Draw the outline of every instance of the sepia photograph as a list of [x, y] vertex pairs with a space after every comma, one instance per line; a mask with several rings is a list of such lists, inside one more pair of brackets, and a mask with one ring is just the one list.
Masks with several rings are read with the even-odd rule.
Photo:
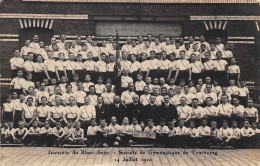
[[116, 165], [123, 166], [202, 166], [236, 166], [241, 165], [260, 166], [260, 119], [260, 0], [0, 0], [0, 135], [0, 166], [7, 166], [112, 166]]

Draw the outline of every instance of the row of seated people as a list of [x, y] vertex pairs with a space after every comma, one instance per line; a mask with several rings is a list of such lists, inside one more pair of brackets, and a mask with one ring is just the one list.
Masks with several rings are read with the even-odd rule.
[[19, 120], [17, 129], [13, 127], [14, 123], [12, 122], [5, 122], [1, 130], [1, 142], [6, 144], [15, 143], [23, 143], [27, 146], [54, 146], [58, 147], [65, 144], [76, 145], [86, 145], [92, 147], [123, 146], [129, 146], [135, 144], [153, 144], [158, 147], [201, 148], [208, 148], [211, 146], [223, 146], [230, 145], [236, 148], [259, 148], [259, 141], [260, 131], [257, 127], [257, 123], [254, 122], [250, 125], [248, 120], [244, 120], [243, 127], [239, 128], [237, 123], [234, 119], [230, 127], [226, 119], [221, 122], [221, 126], [218, 130], [216, 121], [211, 121], [208, 123], [207, 119], [201, 119], [201, 126], [195, 127], [195, 121], [190, 121], [187, 128], [183, 120], [179, 120], [177, 126], [175, 121], [169, 121], [167, 126], [164, 118], [160, 118], [159, 125], [155, 126], [152, 119], [147, 119], [147, 124], [146, 128], [142, 122], [139, 126], [136, 116], [132, 118], [132, 123], [130, 126], [128, 117], [124, 117], [122, 125], [117, 124], [117, 118], [113, 116], [109, 125], [108, 126], [105, 119], [100, 119], [100, 125], [97, 125], [96, 121], [93, 117], [91, 120], [86, 134], [84, 128], [81, 128], [81, 122], [79, 121], [74, 122], [70, 120], [65, 127], [62, 127], [60, 121], [55, 122], [55, 127], [50, 127], [49, 121], [45, 121], [42, 127], [39, 127], [40, 122], [34, 120], [30, 128], [25, 127], [25, 123]]
[[[122, 53], [122, 58], [116, 62], [115, 54], [111, 54], [107, 58], [105, 54], [101, 53], [99, 62], [93, 61], [93, 53], [88, 51], [88, 58], [84, 63], [82, 60], [82, 56], [80, 53], [75, 57], [73, 53], [69, 53], [69, 60], [64, 61], [64, 53], [59, 53], [58, 60], [53, 60], [53, 51], [48, 51], [48, 59], [43, 61], [43, 57], [40, 53], [36, 55], [36, 62], [33, 62], [34, 53], [30, 52], [28, 54], [28, 60], [26, 61], [19, 57], [19, 50], [15, 50], [14, 57], [10, 59], [12, 78], [16, 76], [18, 70], [25, 70], [24, 78], [29, 73], [33, 73], [33, 82], [42, 81], [45, 77], [49, 80], [52, 78], [56, 78], [60, 83], [61, 78], [64, 74], [69, 82], [73, 81], [73, 75], [78, 74], [82, 82], [86, 74], [91, 75], [93, 79], [97, 73], [105, 78], [114, 76], [114, 70], [122, 69], [118, 72], [122, 72], [122, 79], [127, 76], [131, 76], [134, 82], [137, 81], [137, 73], [143, 73], [143, 79], [150, 77], [154, 78], [159, 76], [163, 77], [168, 81], [171, 77], [177, 84], [181, 79], [197, 81], [199, 78], [208, 76], [220, 80], [219, 84], [223, 86], [227, 84], [227, 80], [234, 79], [237, 83], [240, 78], [240, 67], [236, 63], [236, 59], [231, 57], [231, 62], [229, 66], [227, 61], [222, 59], [222, 54], [219, 50], [216, 54], [216, 60], [212, 60], [210, 52], [205, 52], [206, 61], [202, 64], [201, 57], [191, 53], [190, 61], [185, 59], [186, 51], [180, 51], [180, 58], [178, 61], [175, 54], [167, 55], [165, 51], [161, 52], [157, 58], [154, 51], [150, 52], [149, 60], [146, 53], [142, 54], [140, 62], [137, 59], [136, 55], [125, 52]], [[118, 65], [118, 69], [114, 68]]]
[[[140, 97], [133, 91], [134, 87], [131, 83], [128, 90], [123, 92], [121, 97], [111, 92], [111, 85], [107, 84], [107, 92], [103, 93], [99, 97], [95, 93], [95, 86], [90, 86], [90, 93], [87, 95], [83, 90], [82, 93], [78, 93], [79, 99], [74, 93], [70, 93], [72, 88], [70, 84], [66, 85], [67, 90], [65, 94], [60, 95], [60, 87], [55, 85], [55, 94], [48, 99], [43, 93], [40, 98], [36, 98], [33, 93], [35, 88], [30, 87], [29, 91], [29, 95], [25, 96], [22, 94], [18, 97], [17, 92], [13, 92], [13, 96], [7, 96], [7, 102], [3, 104], [2, 115], [3, 120], [8, 121], [14, 121], [16, 125], [17, 122], [23, 120], [26, 124], [26, 126], [31, 126], [32, 122], [35, 120], [42, 122], [49, 120], [53, 123], [52, 127], [57, 121], [61, 121], [65, 125], [70, 119], [74, 122], [80, 120], [84, 121], [83, 126], [89, 125], [89, 121], [91, 118], [102, 119], [106, 119], [109, 124], [111, 116], [116, 116], [120, 124], [125, 116], [130, 118], [137, 117], [139, 121], [145, 121], [148, 119], [152, 118], [157, 125], [160, 118], [165, 118], [167, 122], [173, 119], [181, 119], [187, 122], [191, 120], [195, 121], [197, 126], [202, 118], [206, 118], [220, 122], [223, 120], [236, 120], [241, 127], [243, 122], [246, 118], [251, 122], [259, 122], [258, 110], [253, 105], [252, 99], [248, 99], [247, 103], [247, 107], [240, 105], [238, 97], [233, 97], [231, 103], [229, 103], [228, 94], [221, 94], [219, 103], [214, 102], [213, 98], [206, 93], [203, 94], [204, 102], [200, 104], [196, 94], [189, 97], [184, 95], [187, 93], [181, 93], [181, 88], [179, 87], [178, 94], [176, 94], [171, 98], [167, 92], [162, 96], [158, 87], [154, 89], [154, 94], [148, 94], [150, 88], [146, 87], [145, 94]], [[189, 92], [189, 88], [186, 85], [185, 92]], [[206, 90], [210, 91], [210, 85], [208, 85]], [[82, 99], [82, 103], [79, 102], [80, 98]]]
[[[179, 51], [184, 50], [186, 51], [186, 55], [188, 59], [192, 53], [196, 54], [198, 57], [200, 53], [202, 58], [206, 58], [201, 53], [204, 53], [208, 51], [212, 53], [212, 59], [216, 59], [216, 52], [221, 51], [223, 55], [223, 58], [227, 59], [227, 60], [233, 57], [233, 53], [229, 49], [232, 47], [229, 45], [224, 46], [221, 42], [221, 38], [217, 37], [215, 42], [210, 44], [204, 40], [206, 39], [202, 34], [200, 37], [200, 41], [198, 42], [194, 40], [194, 36], [190, 35], [188, 44], [184, 44], [184, 40], [183, 37], [164, 37], [164, 35], [161, 35], [158, 37], [153, 38], [151, 34], [148, 34], [145, 41], [143, 36], [139, 36], [137, 41], [131, 37], [127, 37], [126, 43], [121, 47], [120, 51], [139, 56], [144, 53], [150, 56], [150, 51], [155, 51], [156, 55], [163, 51], [167, 53], [167, 55], [176, 54], [176, 58], [180, 58]], [[34, 35], [31, 43], [30, 39], [25, 41], [25, 46], [22, 47], [19, 55], [25, 60], [29, 59], [28, 58], [28, 53], [31, 52], [34, 54], [41, 54], [43, 57], [43, 59], [48, 59], [48, 51], [52, 51], [54, 54], [54, 58], [58, 58], [58, 53], [63, 53], [65, 59], [69, 59], [69, 53], [73, 53], [75, 57], [76, 56], [81, 53], [83, 61], [84, 60], [88, 59], [87, 53], [92, 51], [94, 60], [100, 59], [100, 54], [103, 53], [107, 56], [110, 54], [116, 54], [116, 48], [117, 44], [114, 40], [114, 38], [110, 35], [107, 40], [102, 40], [101, 46], [98, 46], [97, 40], [92, 39], [92, 36], [88, 35], [86, 37], [86, 42], [82, 42], [81, 37], [77, 37], [76, 41], [70, 42], [66, 41], [66, 35], [62, 34], [60, 37], [60, 41], [57, 41], [55, 37], [51, 38], [51, 45], [45, 45], [43, 41], [39, 41], [38, 35]]]

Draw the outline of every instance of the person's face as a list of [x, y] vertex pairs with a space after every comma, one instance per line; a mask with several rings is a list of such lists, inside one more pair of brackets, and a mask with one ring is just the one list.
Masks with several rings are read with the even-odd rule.
[[151, 82], [151, 78], [149, 76], [146, 80], [146, 83], [150, 84]]
[[87, 96], [84, 100], [85, 102], [85, 104], [89, 104], [90, 100]]
[[28, 74], [26, 78], [28, 78], [26, 79], [30, 81], [32, 78], [32, 74]]
[[167, 103], [169, 103], [169, 96], [164, 96], [164, 101]]
[[198, 49], [198, 45], [196, 43], [194, 46], [193, 44], [193, 49], [196, 51]]
[[111, 44], [113, 42], [113, 38], [114, 37], [110, 36], [109, 35], [108, 40]]
[[190, 87], [186, 86], [184, 88], [185, 93], [188, 93], [189, 92], [189, 88]]
[[140, 36], [138, 38], [139, 43], [142, 43], [143, 42], [143, 38], [144, 37]]
[[86, 40], [88, 41], [86, 42], [91, 42], [92, 41], [92, 37], [91, 36], [87, 36]]
[[42, 56], [37, 56], [37, 62], [42, 62]]
[[257, 124], [256, 123], [252, 123], [251, 125], [253, 129], [256, 129], [257, 128]]
[[131, 57], [131, 61], [134, 62], [136, 59], [135, 55], [132, 55]]
[[199, 92], [201, 91], [201, 89], [200, 85], [196, 85], [196, 91]]
[[102, 41], [102, 46], [105, 47], [106, 47], [107, 41], [105, 40]]
[[94, 94], [96, 92], [95, 87], [91, 87], [89, 90], [91, 94]]
[[34, 42], [38, 42], [39, 37], [37, 36], [39, 35], [34, 35], [33, 40]]
[[132, 39], [130, 38], [132, 37], [127, 37], [127, 43], [130, 44], [131, 44]]
[[125, 125], [129, 124], [129, 122], [128, 118], [124, 118], [123, 121], [124, 126]]
[[10, 104], [11, 101], [11, 97], [8, 97], [7, 99], [7, 103], [8, 101]]
[[142, 76], [141, 75], [137, 75], [137, 80], [140, 81], [142, 80]]
[[237, 127], [237, 123], [236, 122], [232, 122], [232, 126], [235, 127]]
[[88, 76], [85, 76], [85, 81], [88, 82], [91, 80], [90, 76], [86, 75]]
[[248, 100], [248, 106], [251, 107], [253, 106], [253, 101], [252, 100]]
[[190, 57], [192, 62], [195, 62], [197, 60], [195, 55], [193, 53]]
[[117, 121], [115, 117], [112, 117], [111, 120], [111, 121], [114, 125]]
[[144, 88], [144, 93], [147, 94], [149, 93], [149, 88], [147, 87]]
[[43, 82], [40, 86], [40, 88], [43, 92], [46, 86]]
[[203, 46], [202, 44], [201, 49], [203, 53], [206, 49], [206, 46], [204, 45]]
[[174, 91], [173, 90], [169, 90], [168, 92], [170, 96], [173, 96], [174, 95]]
[[120, 99], [117, 95], [114, 99], [115, 103], [118, 104], [120, 103]]
[[222, 55], [221, 53], [218, 53], [216, 54], [217, 58], [221, 59]]
[[132, 42], [132, 47], [135, 47], [136, 45], [136, 41], [134, 39]]
[[18, 97], [17, 91], [16, 93], [15, 91], [12, 95], [12, 96], [13, 99], [17, 99]]
[[249, 122], [247, 121], [244, 122], [244, 127], [249, 127]]
[[226, 103], [227, 101], [227, 97], [226, 96], [222, 96], [221, 99], [223, 103]]
[[203, 41], [201, 42], [205, 41], [205, 40], [204, 36], [200, 36], [200, 41]]
[[156, 77], [154, 80], [153, 78], [153, 82], [156, 86], [158, 83], [158, 79]]
[[167, 92], [167, 90], [166, 89], [162, 89], [161, 92], [162, 94], [166, 94]]
[[56, 87], [54, 91], [55, 91], [56, 94], [59, 94], [61, 90], [60, 87]]
[[171, 42], [170, 43], [170, 38], [166, 38], [165, 40], [166, 44], [170, 44]]
[[141, 57], [144, 62], [147, 58], [147, 55], [146, 54], [142, 54]]
[[113, 50], [114, 49], [116, 49], [116, 43], [112, 43]]
[[88, 60], [92, 60], [93, 54], [94, 53], [90, 52], [87, 54]]
[[212, 85], [207, 85], [206, 88], [207, 92], [211, 92], [212, 87], [210, 86]]
[[24, 127], [24, 123], [19, 123], [18, 127], [19, 125], [19, 128], [23, 128]]
[[93, 47], [97, 46], [97, 41], [92, 41], [92, 46], [95, 46]]
[[180, 121], [179, 124], [180, 127], [183, 127], [184, 123], [183, 121]]
[[166, 56], [166, 52], [162, 52], [161, 55], [162, 55], [162, 59], [165, 60], [167, 55]]
[[138, 122], [137, 119], [133, 119], [133, 123], [135, 126]]
[[164, 40], [164, 36], [162, 35], [161, 34], [159, 38], [162, 43]]
[[42, 104], [47, 104], [47, 99], [46, 98], [42, 98], [41, 102], [42, 100]]
[[154, 98], [156, 97], [152, 96], [150, 98], [150, 102], [153, 103], [154, 103], [156, 99]]
[[44, 42], [40, 42], [39, 44], [41, 48], [44, 48]]
[[100, 85], [103, 81], [103, 79], [102, 78], [98, 78], [98, 82]]
[[184, 41], [184, 40], [181, 36], [179, 39], [180, 44], [181, 43], [185, 42]]
[[8, 125], [9, 129], [12, 129], [14, 125], [13, 122], [9, 122]]
[[62, 53], [60, 54], [59, 55], [59, 59], [62, 60], [63, 60], [64, 56], [64, 54]]
[[148, 122], [148, 126], [151, 128], [153, 126], [153, 122]]
[[105, 61], [106, 57], [107, 56], [103, 54], [102, 56], [101, 54], [101, 60], [104, 61]]
[[199, 106], [198, 105], [198, 101], [197, 100], [193, 100], [192, 102], [192, 106], [195, 107]]
[[26, 40], [25, 45], [25, 46], [29, 46], [30, 44], [30, 40]]
[[103, 103], [103, 98], [102, 97], [98, 97], [98, 99], [97, 99], [99, 104]]
[[56, 44], [56, 38], [52, 38], [51, 40], [51, 44]]
[[189, 40], [190, 43], [194, 42], [194, 40], [193, 36], [191, 36], [190, 35]]
[[49, 128], [50, 126], [51, 125], [47, 122], [45, 122], [45, 128]]
[[72, 97], [70, 97], [69, 100], [69, 102], [71, 105], [75, 103], [75, 99]]
[[209, 99], [206, 99], [207, 106], [208, 105], [212, 105], [212, 100], [208, 98]]
[[185, 105], [186, 103], [186, 99], [185, 98], [181, 98], [180, 102], [181, 102], [182, 105]]
[[180, 52], [179, 54], [181, 59], [184, 59], [185, 57], [185, 53], [184, 52]]
[[221, 41], [221, 39], [220, 38], [216, 38], [216, 43], [218, 43], [218, 45]]
[[160, 126], [164, 126], [165, 124], [164, 120], [163, 122], [162, 120], [160, 123]]
[[214, 129], [212, 130], [216, 129], [217, 125], [216, 127], [216, 124], [211, 124], [211, 129]]
[[215, 45], [212, 44], [211, 47], [211, 51], [215, 51]]
[[175, 42], [175, 38], [171, 38], [171, 44], [174, 44]]
[[156, 44], [158, 45], [160, 42], [158, 38], [156, 38], [155, 41]]
[[152, 39], [152, 35], [147, 35], [147, 40], [151, 41]]
[[81, 37], [78, 37], [76, 40], [76, 41], [79, 45], [81, 42]]
[[134, 85], [133, 84], [129, 84], [128, 88], [130, 89], [128, 90], [133, 90], [134, 89]]
[[223, 128], [227, 128], [228, 126], [228, 125], [225, 121], [223, 124]]
[[28, 60], [32, 61], [33, 59], [33, 54], [29, 54], [28, 59]]
[[207, 125], [207, 121], [205, 120], [204, 119], [201, 123], [202, 126], [206, 126]]
[[210, 77], [206, 77], [205, 81], [208, 85], [211, 81], [211, 78]]
[[32, 99], [28, 99], [27, 102], [29, 106], [31, 106], [33, 101]]
[[160, 78], [160, 83], [161, 85], [165, 84], [165, 82], [164, 78]]
[[56, 79], [51, 79], [51, 83], [52, 85], [56, 85], [57, 82]]

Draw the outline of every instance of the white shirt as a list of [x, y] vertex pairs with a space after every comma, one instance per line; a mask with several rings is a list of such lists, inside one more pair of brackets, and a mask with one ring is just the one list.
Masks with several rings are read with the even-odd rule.
[[143, 91], [143, 89], [146, 85], [146, 83], [142, 80], [140, 81], [136, 81], [135, 84], [135, 90], [138, 91]]
[[177, 59], [176, 65], [177, 69], [179, 69], [181, 71], [187, 70], [191, 67], [189, 61], [184, 59], [184, 60], [179, 59], [178, 61]]
[[123, 88], [127, 88], [129, 83], [133, 83], [133, 79], [131, 77], [127, 76], [121, 76], [121, 87]]
[[188, 131], [186, 127], [184, 125], [182, 128], [179, 126], [175, 128], [177, 129], [175, 131], [177, 136], [178, 135], [188, 134]]
[[44, 96], [48, 99], [46, 100], [49, 100], [49, 93], [44, 91], [40, 91], [40, 90], [36, 92], [36, 98], [38, 99], [39, 103], [42, 103], [41, 98], [43, 96]]
[[76, 68], [76, 63], [74, 61], [68, 60], [66, 62], [65, 60], [65, 65], [67, 70], [72, 70]]
[[210, 133], [210, 127], [206, 126], [205, 127], [201, 126], [197, 128], [198, 135], [209, 135]]
[[250, 107], [252, 108], [247, 107], [245, 110], [247, 117], [256, 117], [256, 115], [258, 112], [258, 110], [254, 107]]
[[96, 64], [96, 66], [99, 72], [106, 72], [106, 63], [105, 62], [100, 60], [101, 61], [97, 61]]
[[62, 71], [64, 70], [64, 67], [66, 67], [66, 63], [64, 61], [58, 60], [55, 62], [55, 68], [56, 66], [57, 70]]
[[99, 94], [100, 94], [104, 92], [105, 90], [105, 85], [103, 84], [97, 84], [95, 85], [96, 93]]
[[98, 126], [89, 126], [87, 130], [87, 135], [92, 135], [93, 136], [94, 134], [95, 136], [98, 130]]
[[32, 105], [33, 106], [23, 105], [24, 114], [25, 118], [31, 119], [33, 116], [33, 114], [36, 109], [36, 107]]
[[19, 68], [17, 67], [22, 68], [23, 68], [24, 60], [22, 58], [18, 57], [14, 57], [10, 59], [11, 69], [11, 70], [15, 70]]
[[213, 105], [209, 106], [211, 107], [208, 106], [204, 107], [203, 114], [203, 116], [217, 116], [219, 112], [219, 109]]
[[90, 105], [95, 106], [97, 105], [97, 98], [98, 96], [97, 95], [93, 95], [89, 94], [88, 96], [90, 100]]
[[233, 54], [230, 50], [227, 50], [222, 52], [223, 54], [222, 53], [222, 58], [232, 58], [233, 56]]
[[124, 52], [130, 53], [130, 51], [132, 47], [132, 45], [130, 44], [125, 44], [124, 46], [123, 44], [121, 51]]
[[47, 71], [55, 72], [55, 65], [56, 67], [55, 63], [56, 64], [55, 60], [51, 59], [46, 59], [44, 62], [44, 66], [46, 67]]
[[201, 73], [202, 69], [204, 69], [204, 68], [203, 64], [199, 61], [194, 61], [196, 62], [190, 63], [192, 71], [192, 73]]
[[233, 105], [234, 109], [232, 113], [234, 113], [238, 114], [238, 116], [242, 118], [243, 116], [244, 118], [245, 109], [243, 105], [239, 105], [237, 106]]
[[222, 126], [219, 130], [219, 136], [224, 136], [225, 137], [232, 136], [232, 132], [230, 128], [228, 128], [224, 129]]
[[[88, 71], [94, 71], [95, 70], [96, 62], [91, 60], [92, 61], [88, 60], [86, 61], [85, 61], [83, 65], [84, 65], [84, 68]], [[98, 64], [102, 65], [100, 64], [104, 65], [102, 62]], [[104, 66], [102, 66], [101, 68], [102, 70]]]
[[114, 103], [114, 99], [115, 93], [110, 92], [112, 93], [105, 92], [101, 94], [102, 98], [103, 96], [104, 104], [110, 104]]
[[24, 66], [23, 64], [25, 71], [29, 72], [33, 72], [34, 68], [34, 62], [32, 61], [26, 60], [28, 61], [24, 62]]
[[86, 97], [86, 93], [84, 91], [80, 91], [78, 90], [74, 92], [73, 95], [75, 96], [76, 100], [77, 103], [81, 103], [81, 104], [85, 103], [84, 98]]
[[238, 87], [238, 92], [239, 96], [243, 97], [241, 96], [245, 97], [248, 96], [249, 92], [248, 88], [246, 87], [240, 87], [239, 89]]
[[137, 61], [136, 61], [132, 63], [130, 67], [130, 73], [132, 73], [139, 70], [141, 67], [141, 63]]
[[96, 118], [96, 111], [94, 106], [90, 105], [83, 105], [85, 106], [81, 106], [80, 109], [81, 113], [81, 117], [84, 119], [89, 120], [92, 118]]
[[171, 66], [171, 60], [170, 62], [167, 58], [166, 60], [160, 60], [159, 63], [160, 70], [168, 70]]
[[72, 106], [67, 106], [67, 108], [65, 114], [66, 118], [76, 118], [80, 116], [81, 112], [79, 108], [75, 105], [74, 106], [70, 107]]
[[44, 71], [44, 63], [40, 63], [36, 62], [37, 63], [33, 63], [33, 67], [35, 73], [36, 71], [38, 73]]
[[149, 70], [154, 70], [158, 69], [159, 66], [160, 68], [160, 63], [158, 59], [152, 59], [148, 60], [148, 65], [147, 63], [148, 67], [146, 67], [151, 69]]
[[217, 108], [219, 109], [219, 113], [222, 113], [229, 114], [229, 118], [234, 110], [234, 108], [231, 104], [227, 103], [225, 104], [219, 104]]
[[148, 105], [150, 102], [149, 100], [151, 95], [150, 94], [146, 95], [144, 94], [142, 95], [141, 95], [140, 99], [140, 103], [144, 106]]
[[129, 104], [133, 103], [133, 99], [132, 99], [135, 94], [136, 96], [136, 93], [135, 92], [131, 92], [128, 90], [126, 91], [124, 91], [121, 96], [121, 101], [125, 103], [125, 104]]
[[183, 106], [178, 106], [177, 108], [177, 112], [179, 116], [179, 118], [184, 119], [189, 118], [187, 117], [191, 114], [192, 110], [191, 112], [191, 107], [190, 107], [187, 105]]
[[86, 83], [88, 82], [84, 82], [83, 84], [84, 90], [85, 92], [89, 92], [89, 86], [94, 85], [94, 83], [90, 82]]
[[216, 65], [215, 64], [216, 62], [212, 60], [211, 60], [204, 62], [204, 65], [203, 63], [205, 70], [213, 70], [214, 69]]
[[40, 105], [42, 106], [37, 107], [36, 111], [38, 115], [38, 117], [48, 117], [48, 113], [50, 112], [50, 107], [48, 105], [44, 106]]
[[145, 62], [141, 62], [141, 66], [140, 66], [142, 71], [147, 71], [148, 69], [149, 64], [148, 60], [143, 61]]
[[163, 126], [163, 127], [159, 125], [157, 125], [157, 127], [156, 132], [159, 133], [168, 133], [169, 132], [169, 128], [167, 126]]
[[237, 65], [231, 65], [229, 66], [228, 67], [228, 73], [235, 74], [240, 74], [240, 67]]
[[26, 80], [23, 78], [22, 78], [17, 77], [13, 78], [10, 84], [10, 85], [14, 86], [14, 89], [22, 89], [26, 83]]
[[129, 72], [132, 64], [130, 61], [126, 60], [121, 60], [120, 62], [121, 66], [121, 70], [127, 69]]
[[237, 86], [230, 86], [226, 89], [228, 90], [226, 91], [232, 95], [238, 95], [238, 92], [239, 90]]
[[216, 62], [214, 67], [215, 67], [217, 71], [225, 71], [225, 68], [228, 63], [227, 64], [226, 60], [215, 60], [215, 62]]

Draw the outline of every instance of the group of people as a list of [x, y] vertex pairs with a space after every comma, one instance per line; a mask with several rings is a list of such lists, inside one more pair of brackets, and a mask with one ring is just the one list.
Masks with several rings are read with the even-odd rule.
[[221, 39], [217, 36], [215, 44], [206, 43], [204, 36], [200, 36], [200, 42], [195, 41], [193, 36], [189, 36], [189, 41], [185, 45], [183, 37], [165, 37], [161, 35], [154, 38], [151, 34], [147, 34], [145, 42], [143, 36], [138, 36], [137, 41], [132, 37], [127, 37], [126, 43], [122, 46], [121, 50], [117, 50], [117, 44], [112, 36], [108, 36], [108, 40], [103, 40], [101, 46], [97, 46], [97, 41], [92, 39], [91, 35], [86, 35], [86, 42], [82, 42], [81, 37], [77, 37], [76, 41], [66, 42], [66, 35], [62, 34], [59, 42], [53, 37], [49, 46], [40, 41], [37, 34], [33, 36], [33, 41], [27, 40], [21, 50], [14, 49], [14, 57], [10, 59], [12, 78], [10, 88], [12, 92], [6, 96], [6, 101], [3, 105], [1, 117], [3, 123], [1, 133], [2, 143], [23, 143], [27, 145], [44, 146], [61, 146], [65, 144], [85, 144], [91, 146], [127, 146], [138, 143], [149, 143], [165, 147], [208, 147], [214, 145], [232, 145], [237, 147], [238, 143], [243, 147], [257, 147], [259, 142], [259, 121], [258, 110], [254, 107], [245, 81], [240, 79], [240, 69], [231, 51], [221, 43]]

